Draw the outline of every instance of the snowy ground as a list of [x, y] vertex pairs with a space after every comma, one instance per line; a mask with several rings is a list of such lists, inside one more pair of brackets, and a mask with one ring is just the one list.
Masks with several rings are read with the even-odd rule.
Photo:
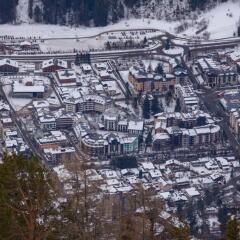
[[18, 0], [18, 4], [16, 10], [16, 21], [20, 23], [25, 23], [29, 22], [28, 10], [29, 8], [29, 0]]
[[[116, 24], [103, 27], [95, 27], [91, 28], [82, 26], [77, 28], [73, 27], [49, 25], [37, 24], [5, 25], [0, 25], [0, 31], [1, 35], [11, 35], [25, 37], [33, 36], [45, 38], [54, 37], [58, 38], [63, 37], [82, 37], [93, 36], [105, 31], [117, 30], [146, 29], [155, 28], [175, 34], [175, 29], [180, 23], [179, 21], [169, 22], [163, 20], [135, 19], [130, 19], [128, 20], [123, 20]], [[235, 2], [231, 1], [219, 4], [216, 8], [201, 14], [196, 21], [192, 20], [186, 20], [195, 27], [191, 27], [180, 34], [182, 36], [194, 36], [198, 28], [197, 23], [201, 22], [204, 18], [208, 24], [207, 30], [210, 34], [210, 38], [213, 39], [228, 37], [232, 37], [234, 32], [236, 32], [240, 16], [240, 1], [236, 0]], [[22, 15], [17, 17], [20, 18], [22, 22], [26, 22], [28, 18], [26, 14], [20, 14]], [[21, 0], [17, 9], [21, 9], [26, 4], [26, 0]]]
[[181, 47], [175, 47], [168, 49], [169, 50], [163, 49], [163, 51], [165, 54], [174, 55], [179, 55], [184, 53], [184, 49]]
[[18, 37], [27, 37], [34, 36], [44, 38], [60, 38], [67, 37], [65, 38], [72, 37], [88, 37], [95, 36], [106, 31], [122, 30], [141, 29], [150, 29], [154, 28], [159, 29], [163, 29], [171, 32], [174, 31], [174, 27], [176, 24], [164, 21], [152, 20], [149, 22], [145, 19], [131, 19], [129, 20], [124, 20], [117, 23], [118, 24], [109, 25], [105, 27], [88, 27], [82, 26], [77, 28], [73, 27], [45, 24], [28, 24], [14, 25], [6, 24], [0, 25], [0, 31], [1, 35], [8, 35]]
[[32, 102], [32, 99], [24, 98], [14, 98], [11, 96], [12, 90], [12, 89], [11, 85], [5, 85], [7, 86], [3, 86], [3, 89], [7, 97], [9, 102], [14, 109], [15, 111], [19, 111], [23, 109], [26, 106]]
[[[234, 31], [236, 34], [237, 28], [237, 24], [239, 23], [240, 17], [240, 1], [236, 0], [235, 2], [227, 1], [229, 2], [219, 4], [217, 7], [207, 12], [207, 11], [199, 16], [198, 21], [199, 22], [204, 19], [208, 22], [208, 28], [206, 29], [210, 34], [210, 39], [216, 39], [229, 37], [233, 37]], [[182, 35], [187, 36], [191, 36], [195, 35], [196, 29], [196, 27], [191, 27], [181, 34]]]
[[56, 51], [60, 50], [65, 51], [73, 51], [73, 49], [80, 50], [99, 49], [103, 49], [105, 41], [100, 38], [93, 38], [89, 39], [85, 38], [87, 39], [79, 39], [77, 42], [75, 39], [55, 40], [47, 40], [43, 43], [40, 43], [40, 47], [43, 52], [50, 51]]

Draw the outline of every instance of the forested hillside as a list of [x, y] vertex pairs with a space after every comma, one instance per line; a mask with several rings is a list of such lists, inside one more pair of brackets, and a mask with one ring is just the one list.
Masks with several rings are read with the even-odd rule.
[[[184, 19], [194, 12], [200, 10], [212, 7], [220, 2], [224, 2], [228, 0], [0, 0], [0, 23], [20, 23], [22, 19], [16, 16], [27, 13], [27, 20], [30, 22], [45, 23], [65, 25], [105, 26], [109, 23], [114, 23], [123, 18], [138, 17], [136, 18], [143, 17], [171, 20]], [[18, 9], [18, 5], [22, 5], [20, 9]]]

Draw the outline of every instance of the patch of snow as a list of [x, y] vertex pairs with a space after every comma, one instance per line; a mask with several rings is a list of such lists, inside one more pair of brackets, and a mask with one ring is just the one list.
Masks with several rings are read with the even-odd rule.
[[28, 23], [29, 21], [28, 9], [29, 7], [29, 0], [18, 0], [18, 4], [16, 8], [16, 19], [17, 23]]
[[180, 55], [184, 53], [184, 49], [181, 47], [173, 47], [175, 48], [171, 48], [167, 50], [165, 49], [163, 49], [163, 51], [165, 54], [174, 55]]

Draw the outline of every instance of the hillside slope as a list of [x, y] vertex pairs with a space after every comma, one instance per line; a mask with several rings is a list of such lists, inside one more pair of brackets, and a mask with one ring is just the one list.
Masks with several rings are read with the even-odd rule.
[[104, 26], [110, 23], [115, 23], [121, 19], [138, 18], [143, 18], [158, 19], [170, 21], [181, 20], [194, 17], [195, 11], [211, 8], [215, 5], [227, 0], [0, 0], [0, 23], [14, 22], [19, 23], [34, 22], [41, 23], [67, 25], [77, 25]]

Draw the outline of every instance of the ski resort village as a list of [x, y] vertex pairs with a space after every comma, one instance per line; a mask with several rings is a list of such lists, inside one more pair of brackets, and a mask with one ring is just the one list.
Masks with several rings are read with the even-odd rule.
[[[165, 29], [145, 20], [142, 28], [134, 27], [134, 21], [124, 24], [120, 27], [84, 36], [72, 28], [68, 33], [54, 37], [54, 33], [25, 36], [24, 31], [0, 36], [0, 155], [2, 159], [6, 153], [10, 155], [19, 154], [25, 156], [33, 154], [41, 160], [41, 164], [54, 175], [66, 196], [75, 195], [77, 184], [73, 180], [77, 175], [79, 181], [87, 183], [89, 188], [96, 188], [91, 199], [95, 201], [104, 200], [103, 216], [109, 219], [115, 219], [118, 214], [117, 206], [128, 204], [127, 198], [131, 193], [136, 197], [135, 212], [138, 217], [145, 209], [137, 207], [138, 195], [143, 191], [147, 191], [162, 202], [160, 218], [167, 220], [175, 226], [180, 226], [185, 221], [181, 217], [185, 213], [190, 230], [200, 236], [206, 233], [211, 237], [198, 239], [219, 239], [224, 218], [233, 209], [240, 205], [240, 29], [240, 25], [233, 28], [235, 33], [228, 37], [214, 39], [214, 31], [208, 35], [204, 21], [200, 23], [194, 33], [197, 37], [193, 37], [188, 34], [192, 27], [178, 35]], [[160, 235], [164, 230], [164, 226], [154, 223], [154, 236]], [[78, 176], [77, 168], [84, 165], [84, 176]], [[90, 196], [92, 190], [87, 190]]]

